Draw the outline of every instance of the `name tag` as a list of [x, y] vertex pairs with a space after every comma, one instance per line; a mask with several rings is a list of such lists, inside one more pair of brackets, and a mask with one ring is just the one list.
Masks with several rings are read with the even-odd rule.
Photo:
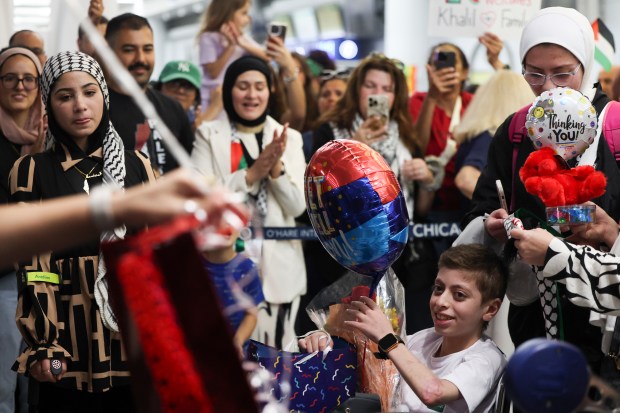
[[55, 284], [59, 284], [60, 280], [60, 276], [58, 274], [47, 272], [28, 272], [27, 277], [27, 282], [45, 282]]

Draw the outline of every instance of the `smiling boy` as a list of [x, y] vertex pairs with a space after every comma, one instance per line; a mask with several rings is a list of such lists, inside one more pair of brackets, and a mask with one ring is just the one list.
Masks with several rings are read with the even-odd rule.
[[[379, 357], [391, 359], [406, 383], [401, 388], [401, 405], [398, 411], [421, 412], [490, 412], [493, 406], [495, 389], [506, 363], [506, 358], [492, 340], [482, 332], [498, 311], [505, 293], [508, 268], [494, 252], [482, 245], [470, 244], [450, 248], [441, 255], [430, 306], [434, 327], [420, 331], [408, 337], [405, 342], [395, 335], [390, 322], [375, 302], [366, 296], [351, 303], [352, 307], [347, 310], [355, 319], [344, 323], [359, 330], [380, 347]], [[300, 341], [300, 347], [313, 351], [323, 346], [316, 334]]]

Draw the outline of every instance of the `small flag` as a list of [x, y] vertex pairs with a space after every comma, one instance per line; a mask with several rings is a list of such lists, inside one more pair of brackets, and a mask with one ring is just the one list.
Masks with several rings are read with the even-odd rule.
[[612, 67], [615, 51], [615, 45], [613, 36], [611, 32], [601, 19], [598, 19], [591, 24], [594, 32], [595, 42], [595, 60], [602, 66], [605, 71], [610, 71]]

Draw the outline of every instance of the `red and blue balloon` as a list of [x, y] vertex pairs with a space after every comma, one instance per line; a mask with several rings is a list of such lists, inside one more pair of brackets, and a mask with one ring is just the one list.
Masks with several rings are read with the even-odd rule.
[[357, 273], [372, 276], [376, 285], [392, 263], [398, 258], [407, 242], [408, 234], [408, 216], [406, 204], [400, 186], [394, 173], [381, 155], [370, 147], [360, 142], [351, 140], [335, 140], [327, 143], [315, 153], [307, 167], [305, 175], [305, 189], [307, 210], [312, 224], [322, 244], [332, 257], [345, 267]]

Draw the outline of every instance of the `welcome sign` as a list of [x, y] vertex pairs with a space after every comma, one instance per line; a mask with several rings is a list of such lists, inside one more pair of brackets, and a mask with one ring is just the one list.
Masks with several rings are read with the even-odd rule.
[[486, 32], [491, 32], [502, 38], [519, 38], [522, 30], [526, 23], [541, 6], [541, 0], [429, 0], [428, 32], [429, 36], [446, 37], [477, 37]]

